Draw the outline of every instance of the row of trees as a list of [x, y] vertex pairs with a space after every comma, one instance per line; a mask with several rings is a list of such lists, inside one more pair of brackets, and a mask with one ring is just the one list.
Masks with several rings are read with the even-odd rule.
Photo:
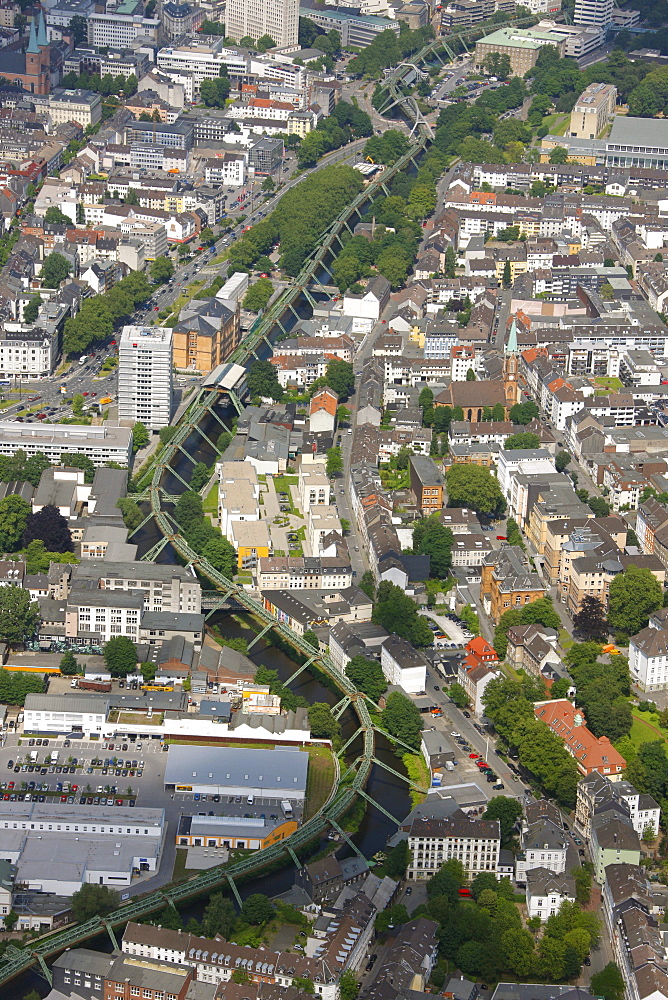
[[579, 775], [575, 761], [566, 750], [561, 739], [534, 716], [534, 702], [545, 699], [546, 693], [543, 682], [533, 678], [526, 677], [518, 682], [502, 678], [491, 681], [483, 696], [486, 714], [491, 718], [498, 733], [509, 746], [516, 748], [520, 764], [534, 776], [546, 794], [571, 809], [574, 804], [577, 783]]
[[296, 276], [324, 233], [345, 206], [362, 190], [363, 180], [359, 172], [348, 166], [333, 166], [317, 171], [285, 194], [269, 217], [253, 227], [234, 243], [230, 250], [230, 274], [236, 269], [247, 269], [279, 243], [281, 248], [280, 266], [291, 276]]
[[67, 521], [54, 505], [46, 505], [33, 515], [31, 504], [19, 496], [12, 494], [0, 501], [0, 547], [5, 552], [13, 552], [28, 548], [34, 541], [40, 541], [50, 553], [73, 553], [74, 546]]
[[105, 339], [112, 335], [116, 326], [127, 321], [138, 306], [150, 299], [153, 289], [144, 273], [136, 271], [129, 274], [118, 282], [107, 292], [84, 300], [77, 315], [68, 319], [64, 325], [63, 352], [71, 356], [80, 354], [88, 348], [93, 342]]
[[237, 568], [237, 557], [233, 546], [225, 539], [204, 514], [202, 499], [199, 494], [193, 490], [188, 490], [181, 495], [174, 509], [174, 517], [188, 543], [198, 554], [207, 559], [216, 570], [228, 579], [233, 578]]

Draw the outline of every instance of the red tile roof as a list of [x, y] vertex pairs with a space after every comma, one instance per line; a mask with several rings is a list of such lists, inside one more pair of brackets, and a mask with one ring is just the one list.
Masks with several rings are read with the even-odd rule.
[[566, 699], [559, 699], [552, 701], [534, 703], [534, 710], [536, 717], [547, 724], [563, 741], [567, 749], [576, 760], [580, 771], [586, 774], [596, 771], [605, 774], [619, 774], [626, 767], [626, 761], [615, 749], [606, 736], [596, 738], [586, 727], [586, 720], [583, 712]]

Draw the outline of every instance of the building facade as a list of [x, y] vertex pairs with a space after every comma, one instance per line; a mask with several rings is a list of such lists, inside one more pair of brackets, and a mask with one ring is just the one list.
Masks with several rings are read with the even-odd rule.
[[119, 422], [132, 425], [139, 421], [151, 430], [157, 430], [168, 425], [171, 417], [173, 386], [173, 331], [166, 327], [147, 327], [125, 326], [120, 337], [118, 388]]

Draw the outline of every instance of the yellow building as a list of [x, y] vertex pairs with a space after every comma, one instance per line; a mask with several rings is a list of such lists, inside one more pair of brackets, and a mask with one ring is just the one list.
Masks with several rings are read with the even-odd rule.
[[176, 841], [177, 847], [196, 847], [261, 850], [287, 838], [298, 829], [298, 823], [294, 820], [285, 820], [277, 825], [265, 819], [260, 825], [255, 820], [251, 824], [242, 817], [222, 816], [191, 816], [181, 815]]
[[264, 521], [231, 521], [232, 542], [237, 552], [237, 565], [240, 570], [249, 570], [256, 566], [260, 558], [267, 558], [271, 552], [271, 543], [267, 526]]
[[615, 112], [617, 97], [617, 90], [613, 85], [600, 83], [592, 83], [584, 91], [577, 100], [570, 117], [569, 135], [574, 138], [589, 139], [596, 139], [611, 121]]
[[174, 366], [178, 369], [208, 373], [224, 361], [239, 342], [240, 334], [240, 312], [238, 307], [233, 311], [221, 301], [215, 298], [203, 300], [192, 299], [181, 311], [179, 321], [173, 331], [173, 352]]

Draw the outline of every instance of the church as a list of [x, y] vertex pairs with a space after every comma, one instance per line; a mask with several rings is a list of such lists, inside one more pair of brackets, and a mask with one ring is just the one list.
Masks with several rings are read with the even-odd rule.
[[46, 26], [43, 11], [40, 11], [37, 29], [33, 18], [30, 28], [29, 41], [25, 52], [0, 50], [0, 76], [4, 77], [10, 84], [22, 87], [28, 93], [44, 95], [50, 92], [50, 74], [51, 48], [47, 38]]

